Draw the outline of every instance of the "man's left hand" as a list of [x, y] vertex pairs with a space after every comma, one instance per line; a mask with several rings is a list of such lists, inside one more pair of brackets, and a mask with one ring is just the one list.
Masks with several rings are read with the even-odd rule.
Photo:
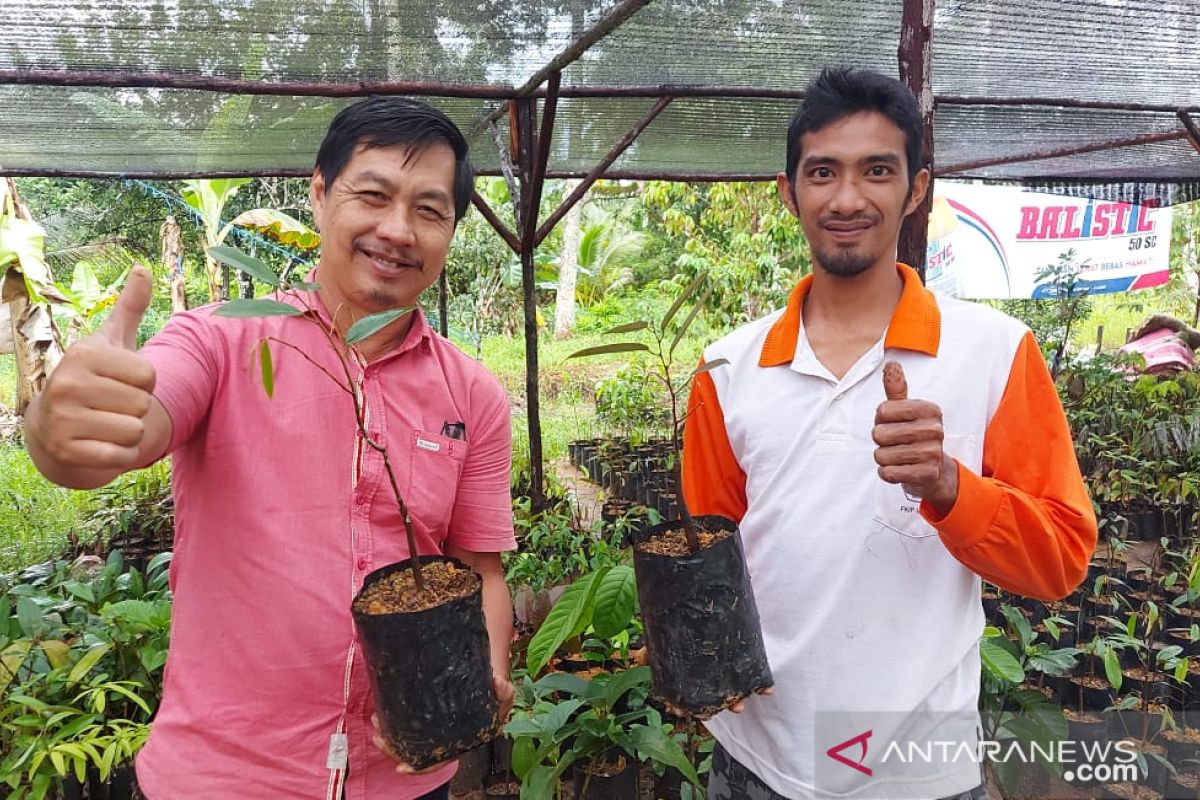
[[911, 497], [924, 499], [940, 514], [948, 514], [958, 497], [957, 463], [945, 453], [942, 446], [944, 435], [941, 409], [933, 402], [907, 399], [907, 386], [902, 367], [896, 361], [884, 364], [884, 383], [887, 400], [877, 408], [872, 437], [878, 446], [874, 454], [880, 478], [888, 483], [900, 484]]

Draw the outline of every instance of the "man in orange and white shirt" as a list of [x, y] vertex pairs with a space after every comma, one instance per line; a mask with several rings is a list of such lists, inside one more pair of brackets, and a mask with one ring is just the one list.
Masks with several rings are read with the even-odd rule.
[[[925, 764], [897, 758], [894, 744], [958, 741], [977, 747], [982, 577], [1009, 591], [1044, 599], [1063, 598], [1082, 580], [1098, 534], [1094, 514], [1080, 474], [1063, 411], [1037, 344], [1025, 325], [992, 309], [931, 294], [910, 267], [895, 262], [901, 221], [919, 205], [930, 183], [921, 152], [921, 119], [913, 96], [901, 83], [873, 72], [829, 69], [810, 85], [788, 131], [787, 166], [777, 181], [784, 204], [800, 219], [813, 253], [814, 272], [798, 284], [785, 309], [738, 329], [705, 350], [704, 359], [730, 362], [696, 378], [684, 437], [683, 488], [692, 514], [721, 514], [739, 522], [776, 688], [771, 695], [748, 698], [740, 713], [723, 712], [707, 723], [718, 742], [709, 783], [709, 800], [786, 797], [985, 798], [979, 762], [952, 751]], [[901, 364], [911, 399], [888, 399], [882, 377], [885, 360]]]

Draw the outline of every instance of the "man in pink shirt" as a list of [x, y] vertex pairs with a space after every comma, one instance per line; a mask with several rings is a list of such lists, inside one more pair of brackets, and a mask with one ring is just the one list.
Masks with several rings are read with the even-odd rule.
[[[215, 316], [215, 305], [179, 314], [139, 352], [135, 332], [150, 299], [151, 275], [139, 266], [99, 332], [71, 348], [27, 414], [27, 446], [46, 477], [67, 487], [92, 488], [171, 453], [176, 511], [173, 626], [162, 704], [136, 768], [141, 789], [148, 798], [445, 798], [454, 764], [417, 774], [388, 757], [373, 734], [371, 693], [350, 613], [350, 601], [371, 570], [408, 557], [403, 523], [378, 451], [362, 442], [350, 396], [324, 373], [345, 374], [321, 329], [303, 316], [236, 319]], [[498, 553], [514, 546], [509, 489], [511, 438], [508, 401], [501, 385], [482, 366], [432, 331], [417, 309], [355, 346], [351, 373], [372, 441], [385, 443], [413, 522], [420, 552], [457, 556], [481, 574], [495, 683], [505, 714], [512, 701], [508, 655], [513, 612]], [[474, 176], [463, 135], [446, 116], [418, 102], [381, 97], [352, 105], [336, 115], [318, 154], [311, 187], [312, 212], [323, 237], [315, 292], [283, 297], [343, 333], [356, 319], [391, 308], [413, 305], [443, 270], [453, 232], [468, 206]], [[268, 399], [250, 355], [265, 337], [290, 344], [274, 346], [274, 399]]]

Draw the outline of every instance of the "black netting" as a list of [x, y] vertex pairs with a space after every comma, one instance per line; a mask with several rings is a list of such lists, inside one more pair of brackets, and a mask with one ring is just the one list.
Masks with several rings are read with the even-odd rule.
[[[3, 0], [0, 70], [87, 70], [119, 81], [128, 73], [309, 85], [309, 89], [361, 81], [420, 83], [472, 137], [473, 157], [486, 173], [500, 167], [492, 135], [477, 124], [504, 98], [446, 99], [458, 92], [509, 96], [617, 6], [619, 0], [558, 0], [554, 2], [341, 0]], [[939, 0], [933, 42], [938, 167], [971, 165], [957, 176], [1073, 185], [1101, 183], [1092, 191], [1129, 192], [1121, 187], [1200, 183], [1200, 154], [1184, 139], [1001, 165], [986, 162], [1182, 129], [1174, 108], [1200, 106], [1200, 1], [1195, 0]], [[566, 67], [549, 171], [553, 174], [584, 174], [653, 105], [658, 88], [798, 91], [826, 64], [850, 62], [895, 74], [901, 13], [899, 0], [655, 0]], [[329, 119], [348, 100], [288, 95], [233, 95], [193, 89], [99, 88], [0, 85], [0, 173], [304, 173]], [[786, 127], [796, 99], [679, 96], [612, 167], [621, 175], [768, 176], [781, 168]], [[1057, 108], [1044, 105], [963, 104], [959, 98], [1039, 97], [1163, 106], [1160, 110]], [[637, 86], [643, 97], [617, 97]]]

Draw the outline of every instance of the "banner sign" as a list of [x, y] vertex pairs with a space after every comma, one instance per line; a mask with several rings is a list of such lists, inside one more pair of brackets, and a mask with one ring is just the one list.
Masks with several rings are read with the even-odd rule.
[[1078, 268], [1078, 286], [1093, 294], [1138, 290], [1168, 283], [1172, 208], [1029, 192], [1017, 186], [984, 185], [937, 180], [930, 219], [926, 271], [927, 285], [935, 291], [970, 299], [1045, 298], [1055, 294], [1049, 279], [1037, 277], [1046, 269], [1067, 260]]

